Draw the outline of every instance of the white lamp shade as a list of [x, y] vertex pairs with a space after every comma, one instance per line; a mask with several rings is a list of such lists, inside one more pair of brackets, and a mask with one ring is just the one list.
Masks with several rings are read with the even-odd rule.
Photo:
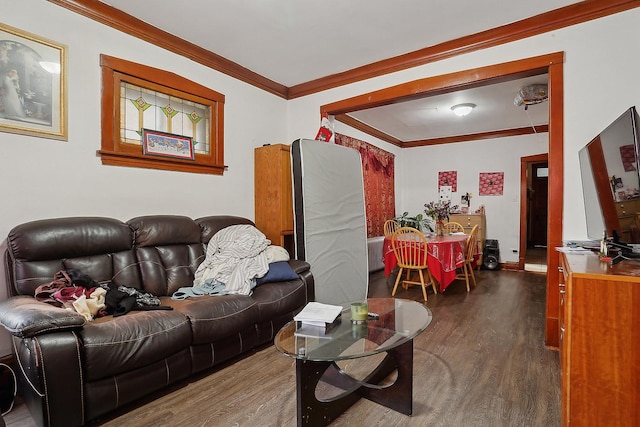
[[475, 107], [477, 105], [470, 103], [466, 103], [464, 104], [460, 104], [452, 106], [451, 109], [456, 115], [461, 116], [465, 116], [469, 114]]

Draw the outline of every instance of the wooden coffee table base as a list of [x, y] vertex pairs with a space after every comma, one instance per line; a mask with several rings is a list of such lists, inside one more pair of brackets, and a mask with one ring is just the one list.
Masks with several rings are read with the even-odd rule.
[[[296, 359], [297, 405], [297, 425], [325, 426], [329, 424], [361, 398], [365, 398], [401, 413], [408, 415], [412, 414], [413, 351], [413, 340], [387, 351], [386, 357], [364, 381], [359, 381], [352, 378], [339, 368], [335, 362]], [[328, 400], [318, 400], [315, 391], [318, 384], [321, 380], [341, 389], [345, 392]], [[397, 377], [394, 383], [387, 386], [381, 386], [377, 385], [395, 370], [397, 370]]]

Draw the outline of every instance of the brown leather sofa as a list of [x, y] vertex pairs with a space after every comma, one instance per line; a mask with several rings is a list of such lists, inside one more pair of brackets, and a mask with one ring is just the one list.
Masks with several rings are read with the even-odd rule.
[[[115, 219], [98, 217], [80, 217], [39, 220], [17, 226], [8, 234], [5, 261], [10, 298], [0, 302], [0, 322], [11, 334], [19, 379], [19, 391], [37, 423], [44, 426], [77, 426], [103, 419], [143, 397], [161, 390], [271, 341], [280, 328], [314, 296], [314, 283], [308, 263], [290, 259], [289, 264], [300, 277], [296, 280], [266, 283], [256, 287], [251, 295], [202, 296], [173, 301], [170, 296], [179, 288], [192, 285], [197, 266], [204, 260], [207, 243], [218, 230], [234, 224], [253, 224], [249, 219], [231, 216], [212, 216], [194, 220], [183, 216], [158, 215], [134, 218], [125, 223]], [[159, 297], [163, 305], [172, 306], [172, 310], [133, 311], [121, 316], [107, 316], [88, 321], [78, 313], [34, 300], [34, 290], [41, 284], [50, 282], [57, 271], [75, 268], [97, 281], [132, 287]]]

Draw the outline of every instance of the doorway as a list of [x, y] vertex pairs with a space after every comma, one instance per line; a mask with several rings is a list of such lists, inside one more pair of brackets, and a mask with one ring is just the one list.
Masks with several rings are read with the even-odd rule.
[[[563, 72], [564, 52], [557, 52], [552, 54], [437, 76], [430, 77], [390, 87], [321, 106], [319, 114], [337, 115], [409, 99], [418, 96], [426, 96], [433, 94], [486, 84], [506, 79], [548, 73], [549, 77], [549, 152], [548, 156], [549, 172], [549, 179], [547, 247], [562, 246], [563, 192], [564, 158], [563, 121]], [[547, 275], [545, 342], [549, 347], [559, 346], [559, 307], [559, 257], [547, 254]], [[520, 256], [526, 253], [526, 246], [523, 231], [526, 232], [526, 223], [521, 222]], [[521, 214], [526, 211], [526, 206], [521, 199]], [[524, 257], [518, 261], [524, 263]]]
[[548, 182], [548, 154], [535, 155], [521, 158], [521, 203], [524, 207], [524, 211], [521, 211], [521, 230], [520, 241], [521, 253], [519, 259], [519, 268], [528, 271], [547, 273], [548, 217], [548, 197], [549, 193]]
[[548, 194], [548, 162], [542, 163], [534, 163], [530, 165], [528, 200], [528, 220], [527, 248], [538, 247], [547, 247], [547, 218], [548, 206], [547, 202]]

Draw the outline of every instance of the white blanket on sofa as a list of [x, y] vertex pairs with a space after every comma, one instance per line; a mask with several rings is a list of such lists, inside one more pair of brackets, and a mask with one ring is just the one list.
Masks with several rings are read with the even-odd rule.
[[195, 271], [194, 287], [204, 287], [216, 282], [225, 284], [225, 294], [235, 294], [250, 295], [252, 279], [263, 276], [269, 269], [269, 260], [265, 249], [271, 244], [265, 235], [252, 225], [243, 224], [226, 227], [215, 234], [208, 244], [205, 259]]

